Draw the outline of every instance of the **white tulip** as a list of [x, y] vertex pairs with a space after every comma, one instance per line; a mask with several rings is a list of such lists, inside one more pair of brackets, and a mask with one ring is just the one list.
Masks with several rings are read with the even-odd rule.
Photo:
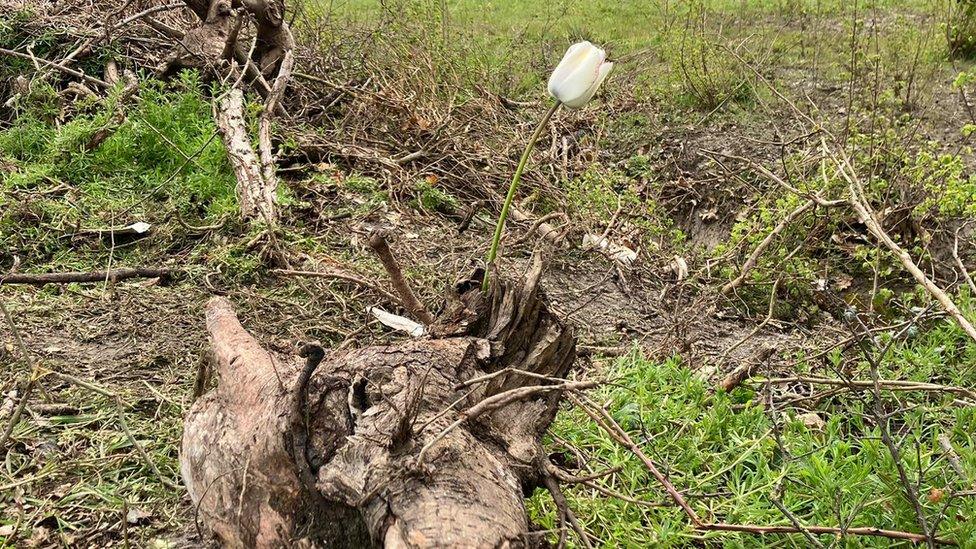
[[613, 67], [613, 62], [606, 62], [606, 51], [586, 41], [574, 44], [570, 47], [559, 64], [554, 70], [548, 82], [549, 93], [557, 100], [568, 108], [579, 108], [586, 104], [593, 96]]

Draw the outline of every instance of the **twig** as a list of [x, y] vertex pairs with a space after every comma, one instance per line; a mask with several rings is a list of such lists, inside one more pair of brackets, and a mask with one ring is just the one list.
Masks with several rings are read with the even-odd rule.
[[548, 474], [544, 476], [544, 483], [547, 489], [550, 493], [557, 508], [562, 515], [567, 519], [583, 546], [589, 549], [593, 549], [585, 531], [580, 524], [577, 518], [573, 512], [560, 488], [558, 483], [554, 477]]
[[805, 202], [791, 212], [776, 225], [773, 229], [755, 248], [745, 262], [740, 270], [740, 274], [733, 280], [724, 285], [721, 290], [721, 294], [727, 294], [733, 291], [743, 283], [748, 275], [755, 266], [760, 256], [764, 253], [766, 249], [778, 235], [806, 212], [816, 205], [816, 200], [810, 199]]
[[[879, 379], [877, 384], [882, 389], [893, 392], [921, 391], [926, 392], [943, 392], [963, 395], [976, 401], [976, 391], [960, 387], [943, 385], [931, 383], [900, 380], [891, 380]], [[804, 383], [843, 387], [854, 389], [868, 389], [875, 385], [874, 381], [849, 380], [807, 376], [760, 379], [754, 380], [760, 383], [779, 384]]]
[[70, 68], [58, 63], [35, 57], [31, 55], [7, 49], [0, 48], [0, 54], [16, 57], [32, 61], [38, 61], [44, 64], [67, 74], [104, 88], [111, 88], [111, 85], [103, 80], [87, 75], [80, 71]]
[[582, 410], [612, 437], [634, 454], [643, 462], [645, 466], [663, 487], [674, 502], [682, 509], [692, 522], [695, 527], [699, 527], [704, 524], [697, 514], [673, 485], [658, 469], [654, 463], [604, 409], [591, 401], [583, 395], [568, 394], [567, 397]]
[[33, 391], [37, 382], [38, 374], [37, 366], [32, 361], [28, 350], [22, 339], [14, 321], [9, 311], [4, 304], [0, 301], [0, 308], [19, 348], [23, 358], [32, 369], [20, 400], [11, 415], [8, 423], [0, 440], [0, 451], [5, 458], [6, 454], [6, 447], [9, 440], [15, 427], [19, 422], [27, 403], [29, 397]]
[[954, 471], [960, 478], [961, 481], [966, 484], [970, 484], [970, 482], [967, 474], [961, 463], [960, 457], [959, 456], [954, 449], [948, 436], [944, 433], [940, 433], [937, 438], [937, 440], [947, 460]]
[[102, 282], [106, 280], [121, 280], [135, 278], [170, 278], [181, 273], [179, 269], [161, 268], [135, 267], [137, 268], [122, 268], [88, 272], [70, 272], [31, 274], [25, 273], [17, 273], [0, 276], [0, 284], [29, 284], [33, 285]]
[[976, 284], [964, 264], [958, 252], [959, 238], [959, 228], [956, 228], [954, 236], [954, 242], [952, 252], [953, 257], [963, 276], [970, 288], [974, 296], [976, 296]]
[[[516, 247], [521, 245], [528, 241], [543, 225], [547, 225], [547, 222], [557, 218], [561, 218], [568, 223], [569, 221], [568, 216], [562, 212], [552, 212], [538, 218], [532, 225], [528, 231], [520, 238], [511, 244], [510, 247]], [[550, 227], [550, 230], [543, 233], [543, 237], [551, 237], [548, 239], [555, 244], [558, 240], [552, 237], [555, 230]]]
[[967, 335], [976, 341], [976, 329], [943, 290], [930, 279], [915, 263], [908, 252], [901, 248], [887, 233], [874, 216], [873, 212], [867, 202], [862, 198], [861, 185], [849, 162], [845, 156], [840, 159], [834, 158], [841, 174], [849, 182], [849, 201], [861, 221], [867, 226], [868, 230], [896, 256], [908, 272], [941, 304], [943, 308], [957, 323]]
[[[584, 396], [570, 393], [566, 397], [579, 407], [613, 438], [639, 458], [663, 487], [675, 504], [682, 508], [696, 530], [703, 531], [720, 531], [749, 533], [762, 535], [776, 533], [795, 534], [803, 532], [794, 525], [766, 526], [747, 524], [706, 523], [698, 516], [670, 481], [662, 475], [654, 464], [633, 441], [607, 411]], [[904, 540], [920, 543], [929, 542], [944, 545], [958, 545], [955, 541], [908, 532], [888, 530], [872, 527], [849, 527], [805, 526], [805, 530], [813, 534], [848, 535], [861, 535]]]
[[117, 23], [106, 28], [105, 31], [106, 36], [113, 31], [127, 24], [147, 16], [164, 11], [187, 7], [185, 2], [178, 2], [172, 4], [160, 5], [152, 7], [137, 13]]
[[418, 320], [428, 326], [434, 323], [434, 317], [418, 299], [405, 279], [384, 235], [381, 231], [374, 231], [369, 238], [369, 245], [377, 254], [390, 277], [394, 287], [406, 309]]
[[324, 503], [321, 493], [315, 488], [315, 478], [308, 457], [308, 432], [307, 418], [308, 382], [325, 355], [322, 347], [314, 344], [307, 344], [299, 351], [299, 356], [306, 358], [306, 362], [295, 386], [290, 422], [290, 435], [292, 446], [292, 453], [298, 472], [299, 480], [306, 490], [307, 495], [320, 503]]
[[484, 399], [467, 409], [459, 413], [458, 419], [429, 440], [422, 448], [418, 455], [417, 461], [418, 465], [424, 463], [426, 455], [433, 446], [452, 431], [469, 420], [475, 419], [485, 413], [502, 407], [510, 403], [525, 399], [540, 394], [555, 391], [581, 390], [596, 386], [598, 382], [592, 381], [568, 382], [559, 384], [518, 387], [496, 394]]
[[800, 522], [798, 518], [776, 497], [770, 497], [770, 500], [793, 525], [817, 548], [823, 549], [824, 545], [805, 527]]
[[270, 272], [283, 276], [292, 277], [307, 277], [333, 279], [349, 282], [360, 286], [375, 292], [391, 303], [403, 305], [402, 301], [395, 295], [364, 279], [354, 275], [338, 272], [311, 271], [282, 269], [274, 269]]

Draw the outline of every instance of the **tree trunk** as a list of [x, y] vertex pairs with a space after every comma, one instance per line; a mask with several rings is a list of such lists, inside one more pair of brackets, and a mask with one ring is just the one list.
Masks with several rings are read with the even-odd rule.
[[570, 329], [552, 314], [538, 285], [542, 262], [537, 258], [520, 282], [497, 281], [487, 296], [481, 293], [478, 275], [457, 285], [456, 293], [431, 329], [432, 337], [383, 346], [336, 352], [324, 357], [317, 346], [302, 347], [306, 362], [269, 353], [242, 328], [228, 300], [216, 297], [207, 305], [207, 324], [219, 378], [217, 388], [196, 401], [186, 418], [180, 462], [184, 479], [202, 523], [227, 546], [419, 547], [522, 547], [530, 544], [523, 495], [543, 483], [547, 459], [539, 440], [555, 415], [561, 391], [585, 385], [564, 380], [575, 359], [575, 340]]

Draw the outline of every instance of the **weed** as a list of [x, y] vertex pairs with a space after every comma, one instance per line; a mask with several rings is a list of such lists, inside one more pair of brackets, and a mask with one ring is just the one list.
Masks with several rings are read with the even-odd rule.
[[453, 196], [442, 189], [436, 186], [436, 178], [426, 178], [417, 182], [414, 186], [414, 190], [416, 197], [413, 203], [414, 206], [429, 212], [435, 212], [448, 215], [457, 213], [460, 209], [459, 203]]

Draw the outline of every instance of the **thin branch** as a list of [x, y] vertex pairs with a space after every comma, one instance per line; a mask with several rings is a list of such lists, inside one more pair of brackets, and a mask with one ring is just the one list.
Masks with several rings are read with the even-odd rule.
[[111, 280], [115, 281], [134, 278], [170, 278], [181, 273], [179, 269], [161, 268], [135, 267], [137, 268], [120, 268], [107, 270], [87, 272], [70, 272], [31, 274], [25, 273], [17, 273], [0, 276], [0, 285], [7, 284], [29, 284], [33, 285], [100, 282]]
[[816, 201], [809, 199], [791, 212], [776, 225], [773, 229], [754, 249], [743, 265], [738, 276], [733, 280], [724, 285], [721, 290], [721, 294], [729, 294], [743, 283], [762, 255], [775, 238], [800, 217], [816, 205]]
[[306, 277], [332, 279], [339, 280], [352, 283], [377, 293], [386, 300], [392, 303], [404, 306], [399, 297], [369, 281], [357, 276], [350, 274], [338, 272], [313, 271], [282, 269], [273, 269], [271, 272], [278, 275], [289, 277]]
[[84, 72], [69, 68], [61, 64], [12, 50], [0, 48], [0, 54], [16, 57], [32, 61], [37, 61], [49, 66], [69, 75], [74, 76], [92, 84], [105, 88], [111, 88], [111, 85], [105, 81], [85, 74]]
[[967, 335], [976, 341], [976, 329], [962, 313], [949, 296], [924, 273], [915, 263], [908, 252], [900, 247], [887, 233], [876, 219], [872, 210], [864, 199], [861, 184], [845, 156], [838, 160], [835, 156], [834, 160], [838, 167], [841, 174], [849, 183], [849, 202], [862, 222], [866, 225], [869, 231], [897, 257], [908, 272], [941, 304], [943, 308], [957, 323]]
[[544, 475], [544, 483], [547, 489], [550, 493], [557, 508], [562, 515], [567, 519], [583, 546], [589, 549], [593, 549], [585, 531], [580, 524], [577, 518], [573, 512], [560, 488], [558, 483], [554, 477], [550, 475]]
[[804, 529], [812, 534], [853, 535], [872, 536], [911, 541], [917, 543], [931, 542], [942, 545], [958, 545], [955, 541], [908, 532], [888, 530], [872, 527], [849, 527], [805, 526], [802, 530], [793, 525], [764, 526], [748, 524], [711, 523], [702, 521], [674, 486], [658, 469], [640, 448], [619, 425], [606, 410], [582, 395], [569, 393], [566, 397], [577, 405], [615, 440], [629, 450], [640, 459], [669, 495], [673, 502], [683, 510], [697, 531], [720, 531], [750, 533], [760, 535], [777, 533], [792, 534], [802, 534]]
[[424, 463], [426, 455], [432, 447], [459, 426], [488, 412], [505, 406], [513, 402], [523, 400], [541, 394], [556, 391], [563, 391], [580, 390], [595, 387], [598, 383], [594, 381], [586, 381], [584, 382], [568, 382], [557, 384], [519, 387], [496, 394], [484, 399], [467, 409], [459, 413], [458, 419], [429, 440], [422, 448], [418, 455], [417, 461], [418, 465]]

